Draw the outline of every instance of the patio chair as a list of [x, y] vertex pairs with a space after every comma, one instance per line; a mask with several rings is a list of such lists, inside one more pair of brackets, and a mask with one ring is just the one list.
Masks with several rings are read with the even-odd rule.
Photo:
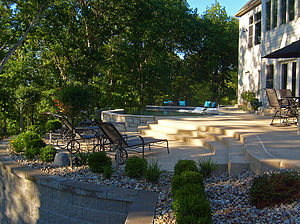
[[282, 105], [291, 105], [292, 103], [292, 99], [288, 99], [284, 97], [292, 97], [292, 91], [289, 89], [278, 89], [278, 96], [281, 101]]
[[[73, 144], [72, 148], [75, 152], [79, 152], [80, 150], [80, 140], [84, 141], [86, 143], [87, 147], [89, 147], [89, 143], [92, 142], [93, 146], [100, 142], [103, 135], [98, 126], [86, 127], [76, 127], [72, 126], [71, 122], [62, 114], [52, 114], [53, 116], [57, 118], [62, 122], [65, 127], [67, 131], [67, 135], [63, 136], [60, 136], [57, 140], [57, 146], [60, 148], [66, 148], [69, 152], [71, 148], [71, 144]], [[63, 147], [60, 145], [62, 140], [61, 138], [63, 138]]]
[[[150, 151], [151, 150], [150, 146], [155, 144], [166, 143], [166, 147], [168, 154], [169, 152], [168, 139], [157, 139], [149, 137], [143, 137], [139, 135], [135, 136], [127, 136], [121, 135], [121, 134], [112, 123], [103, 122], [99, 122], [101, 123], [98, 123], [99, 127], [105, 136], [109, 139], [110, 143], [111, 144], [115, 146], [114, 150], [119, 150], [119, 164], [121, 165], [125, 163], [128, 157], [128, 155], [126, 149], [136, 151], [134, 152], [142, 153], [144, 159], [144, 152], [145, 146], [148, 146]], [[140, 152], [136, 150], [132, 150], [137, 148], [141, 147], [142, 151]]]
[[[275, 89], [265, 89], [266, 91], [266, 95], [267, 95], [270, 107], [275, 109], [275, 112], [272, 118], [270, 125], [273, 125], [273, 122], [276, 116], [280, 118], [280, 124], [282, 124], [285, 122], [288, 126], [288, 119], [292, 118], [296, 118], [298, 122], [298, 117], [297, 108], [296, 108], [288, 102], [288, 104], [286, 105], [282, 103], [284, 101], [279, 99], [278, 98], [278, 97]], [[282, 123], [281, 120], [281, 119], [283, 119]]]

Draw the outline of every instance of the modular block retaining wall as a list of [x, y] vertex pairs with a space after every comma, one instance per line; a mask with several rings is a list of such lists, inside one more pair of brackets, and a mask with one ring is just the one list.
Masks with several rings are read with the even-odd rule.
[[[9, 140], [7, 139], [0, 142], [0, 183], [1, 187], [0, 192], [0, 223], [24, 223], [33, 224], [37, 223], [62, 224], [88, 224], [95, 223], [108, 224], [135, 223], [135, 210], [130, 210], [131, 207], [141, 209], [140, 201], [144, 194], [151, 198], [157, 199], [157, 193], [140, 190], [119, 188], [85, 183], [41, 172], [16, 162], [7, 155], [6, 148]], [[128, 220], [128, 213], [130, 214], [131, 220]], [[153, 221], [153, 212], [151, 217]]]
[[109, 122], [125, 122], [126, 126], [126, 127], [133, 128], [138, 128], [138, 126], [147, 126], [147, 123], [151, 123], [156, 122], [156, 120], [155, 116], [135, 115], [123, 114], [121, 113], [125, 110], [123, 109], [118, 109], [114, 110], [102, 111], [101, 116], [102, 121]]

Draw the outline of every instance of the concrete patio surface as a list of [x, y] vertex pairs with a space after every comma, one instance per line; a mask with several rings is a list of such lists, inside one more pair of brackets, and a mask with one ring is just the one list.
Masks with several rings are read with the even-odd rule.
[[[282, 167], [300, 170], [300, 135], [297, 134], [298, 126], [294, 124], [288, 126], [279, 124], [279, 120], [275, 120], [275, 125], [270, 126], [271, 116], [264, 116], [256, 114], [252, 114], [237, 110], [224, 110], [224, 115], [210, 116], [176, 117], [158, 117], [158, 124], [150, 124], [145, 128], [139, 130], [144, 134], [159, 138], [169, 138], [170, 151], [169, 155], [165, 149], [153, 147], [151, 151], [146, 150], [146, 158], [150, 161], [153, 159], [158, 161], [162, 169], [168, 170], [172, 171], [176, 162], [180, 159], [190, 159], [198, 161], [203, 156], [210, 156], [216, 163], [220, 164], [220, 169], [226, 169], [231, 166], [231, 170], [237, 164], [233, 173], [237, 173], [248, 167], [258, 174], [269, 169]], [[201, 144], [200, 140], [206, 142]]]

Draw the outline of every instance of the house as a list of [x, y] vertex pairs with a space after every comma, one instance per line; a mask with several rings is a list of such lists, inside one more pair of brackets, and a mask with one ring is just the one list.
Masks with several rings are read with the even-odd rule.
[[300, 0], [249, 0], [245, 6], [241, 8], [235, 16], [239, 19], [239, 59], [238, 90], [239, 102], [241, 102], [241, 93], [244, 91], [251, 91], [256, 92], [261, 101], [266, 105], [266, 97], [263, 88], [286, 89], [291, 89], [295, 96], [300, 96], [300, 58], [285, 58], [275, 59], [263, 58], [264, 56], [284, 47], [300, 39]]

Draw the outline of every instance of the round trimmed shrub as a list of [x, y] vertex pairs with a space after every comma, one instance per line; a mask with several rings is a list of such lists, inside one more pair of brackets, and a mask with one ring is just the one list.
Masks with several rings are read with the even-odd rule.
[[40, 150], [40, 159], [45, 162], [49, 163], [54, 161], [55, 156], [57, 152], [57, 150], [51, 145], [45, 147]]
[[102, 152], [97, 152], [93, 153], [88, 156], [88, 164], [92, 172], [101, 173], [103, 173], [104, 172], [106, 168], [104, 167], [111, 167], [112, 165], [112, 161], [110, 157], [108, 157], [104, 151], [100, 151]]
[[[198, 223], [212, 223], [212, 213], [210, 204], [203, 190], [198, 192], [193, 191], [192, 188], [198, 188], [200, 187], [194, 184], [190, 185], [187, 185], [177, 191], [176, 196], [174, 199], [173, 206], [175, 214], [176, 219], [176, 223], [180, 224], [193, 223], [197, 224]], [[188, 191], [192, 190], [192, 192]]]
[[187, 171], [191, 171], [198, 172], [197, 163], [193, 160], [180, 160], [175, 164], [174, 169], [174, 175], [179, 175], [184, 172]]
[[125, 172], [127, 176], [134, 178], [141, 178], [145, 173], [147, 169], [147, 161], [145, 158], [141, 158], [136, 156], [135, 156], [128, 158], [128, 159], [125, 165]]
[[175, 195], [177, 190], [178, 190], [183, 187], [187, 184], [194, 184], [198, 185], [202, 188], [204, 189], [204, 184], [202, 175], [198, 172], [190, 171], [186, 171], [178, 175], [174, 175], [171, 185], [172, 189], [171, 190], [172, 194]]

